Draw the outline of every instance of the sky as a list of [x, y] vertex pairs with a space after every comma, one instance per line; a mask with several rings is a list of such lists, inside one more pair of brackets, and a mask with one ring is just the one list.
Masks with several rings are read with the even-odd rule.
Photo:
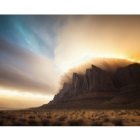
[[65, 15], [17, 15], [1, 15], [0, 18], [0, 107], [13, 108], [22, 108], [39, 106], [52, 100], [54, 95], [57, 94], [60, 88], [61, 78], [71, 69], [84, 63], [93, 58], [116, 58], [127, 59], [133, 61], [140, 61], [140, 16], [100, 16], [95, 15], [87, 16], [89, 15], [81, 16], [75, 15], [71, 16]]

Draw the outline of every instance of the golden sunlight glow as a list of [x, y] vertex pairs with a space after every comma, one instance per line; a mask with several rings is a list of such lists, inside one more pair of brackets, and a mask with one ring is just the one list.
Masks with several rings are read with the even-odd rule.
[[37, 106], [41, 106], [41, 105], [46, 103], [51, 100], [52, 100], [53, 96], [46, 94], [48, 95], [43, 95], [40, 93], [33, 93], [22, 91], [8, 89], [2, 88], [0, 88], [0, 96], [1, 100], [0, 104], [1, 108], [3, 106], [7, 106], [12, 108], [16, 107], [21, 108], [32, 107]]
[[45, 99], [43, 98], [47, 99], [51, 99], [53, 97], [48, 95], [43, 95], [40, 93], [32, 94], [34, 93], [26, 92], [22, 91], [12, 90], [1, 88], [0, 89], [0, 96], [11, 96], [22, 97], [35, 98], [39, 99], [41, 98]]
[[87, 61], [94, 59], [96, 60], [96, 58], [106, 58], [121, 59], [125, 59], [130, 61], [134, 61], [136, 62], [137, 60], [132, 59], [124, 55], [117, 55], [111, 54], [107, 53], [109, 54], [105, 53], [107, 54], [103, 53], [97, 54], [92, 53], [88, 53], [82, 56], [76, 57], [73, 56], [72, 58], [75, 58], [70, 60], [72, 61], [69, 63], [63, 63], [62, 67], [62, 71], [65, 73], [69, 71], [69, 70], [82, 64], [86, 62]]

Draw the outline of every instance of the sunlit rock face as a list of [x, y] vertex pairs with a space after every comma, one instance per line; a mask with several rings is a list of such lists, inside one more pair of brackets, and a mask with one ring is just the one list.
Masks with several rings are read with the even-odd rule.
[[124, 107], [131, 108], [136, 108], [134, 107], [140, 108], [140, 93], [139, 95], [140, 90], [139, 85], [140, 87], [140, 64], [138, 63], [132, 63], [134, 64], [130, 64], [123, 67], [118, 67], [115, 71], [111, 71], [106, 69], [103, 69], [97, 66], [93, 65], [92, 64], [90, 68], [87, 68], [83, 74], [79, 73], [73, 73], [73, 74], [70, 81], [64, 84], [62, 88], [57, 95], [55, 95], [54, 99], [48, 105], [44, 105], [43, 107], [66, 108], [97, 108], [126, 108]]

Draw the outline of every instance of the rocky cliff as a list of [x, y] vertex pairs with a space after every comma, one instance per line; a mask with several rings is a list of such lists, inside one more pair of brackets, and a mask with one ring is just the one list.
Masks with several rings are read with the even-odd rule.
[[140, 108], [140, 64], [136, 63], [120, 68], [119, 68], [115, 71], [111, 72], [106, 70], [104, 70], [94, 65], [90, 66], [92, 67], [87, 69], [86, 70], [84, 74], [73, 73], [73, 75], [71, 81], [67, 83], [64, 83], [63, 87], [60, 91], [49, 104], [41, 106], [43, 107], [41, 108]]

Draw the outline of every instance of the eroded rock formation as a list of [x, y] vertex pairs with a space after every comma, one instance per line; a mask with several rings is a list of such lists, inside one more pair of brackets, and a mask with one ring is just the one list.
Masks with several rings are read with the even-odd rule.
[[48, 105], [44, 105], [41, 107], [54, 108], [105, 108], [103, 107], [108, 108], [112, 107], [118, 108], [118, 107], [122, 108], [126, 107], [127, 108], [140, 108], [140, 64], [136, 63], [120, 68], [113, 72], [108, 71], [100, 68], [96, 66], [92, 65], [91, 68], [86, 69], [85, 73], [83, 74], [73, 73], [73, 75], [71, 81], [72, 82], [64, 83], [63, 87], [60, 91]]

